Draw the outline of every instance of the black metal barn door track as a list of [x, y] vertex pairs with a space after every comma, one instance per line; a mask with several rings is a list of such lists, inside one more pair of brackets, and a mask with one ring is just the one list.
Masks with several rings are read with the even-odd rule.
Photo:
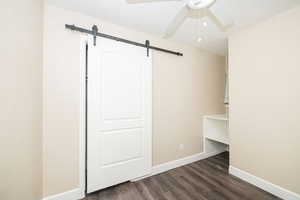
[[145, 44], [136, 42], [121, 38], [105, 34], [101, 33], [98, 32], [98, 27], [95, 25], [93, 25], [92, 30], [90, 30], [78, 27], [74, 25], [70, 25], [66, 24], [65, 27], [66, 28], [71, 30], [80, 32], [88, 34], [93, 35], [94, 44], [96, 47], [96, 40], [97, 36], [117, 41], [145, 48], [147, 49], [147, 56], [149, 56], [149, 49], [153, 49], [154, 50], [163, 52], [176, 55], [179, 56], [183, 56], [183, 54], [182, 53], [169, 50], [153, 46], [150, 45], [150, 41], [148, 40], [146, 40]]

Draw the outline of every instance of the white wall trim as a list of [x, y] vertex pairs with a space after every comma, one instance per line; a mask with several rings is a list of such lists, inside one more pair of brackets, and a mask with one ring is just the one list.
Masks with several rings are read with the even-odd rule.
[[[165, 163], [155, 166], [152, 167], [151, 174], [130, 181], [132, 181], [132, 182], [141, 180], [145, 178], [159, 174], [179, 167], [195, 162], [214, 156], [220, 153], [225, 152], [223, 151], [216, 151], [207, 153], [204, 152], [196, 154], [183, 158]], [[43, 198], [43, 200], [78, 200], [84, 198], [85, 194], [84, 193], [84, 188], [79, 187], [79, 188], [62, 193]], [[296, 199], [294, 200], [298, 200], [300, 199]]]
[[152, 167], [151, 174], [136, 179], [130, 180], [133, 182], [141, 180], [148, 177], [152, 176], [168, 171], [185, 165], [202, 160], [221, 153], [225, 151], [213, 151], [215, 152], [210, 152], [208, 153], [204, 152], [196, 154], [183, 158], [165, 163], [157, 165]]
[[255, 176], [249, 173], [239, 169], [232, 166], [229, 167], [229, 172], [230, 174], [239, 178], [262, 189], [270, 193], [283, 199], [290, 200], [300, 200], [300, 195], [290, 191], [272, 183], [265, 180], [261, 178]]
[[78, 200], [84, 198], [84, 192], [83, 194], [81, 188], [76, 188], [78, 189], [74, 189], [69, 191], [54, 195], [43, 198], [43, 200]]

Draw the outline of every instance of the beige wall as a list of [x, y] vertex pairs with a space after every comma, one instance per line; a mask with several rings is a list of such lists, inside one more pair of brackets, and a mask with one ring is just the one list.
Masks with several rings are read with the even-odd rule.
[[300, 7], [284, 13], [269, 20], [233, 35], [229, 38], [229, 60], [230, 92], [230, 109], [231, 165], [255, 175], [287, 189], [300, 194], [300, 120], [299, 116], [300, 112], [300, 41]]
[[[154, 165], [202, 152], [202, 116], [205, 114], [220, 113], [224, 112], [223, 104], [224, 76], [224, 58], [207, 53], [186, 45], [160, 39], [146, 34], [133, 31], [90, 17], [50, 6], [46, 6], [45, 13], [44, 58], [44, 90], [45, 100], [44, 109], [45, 113], [44, 118], [44, 196], [64, 192], [78, 187], [78, 165], [79, 115], [79, 91], [80, 83], [79, 79], [80, 67], [80, 34], [64, 29], [65, 23], [73, 24], [89, 28], [94, 24], [99, 25], [100, 31], [142, 42], [149, 38], [152, 44], [183, 52], [185, 57], [179, 57], [154, 51], [153, 60], [154, 75], [153, 86], [153, 157]], [[184, 151], [179, 151], [178, 147], [181, 143], [185, 145]]]
[[1, 62], [0, 83], [1, 92], [0, 103], [0, 181], [0, 200], [38, 200], [42, 195], [42, 128], [42, 28], [43, 9], [41, 0], [23, 0], [21, 1], [2, 1], [0, 9], [1, 39], [0, 37], [0, 58]]
[[[164, 53], [154, 52], [153, 61], [153, 164], [155, 165], [174, 160], [201, 152], [203, 151], [202, 146], [202, 116], [208, 114], [225, 113], [223, 101], [224, 101], [225, 65], [225, 58], [216, 56], [190, 47], [183, 48], [179, 43], [172, 48], [179, 49], [184, 53], [184, 57], [176, 57]], [[180, 151], [179, 148], [180, 143], [184, 145], [184, 150]], [[169, 46], [165, 43], [161, 42], [160, 46]]]

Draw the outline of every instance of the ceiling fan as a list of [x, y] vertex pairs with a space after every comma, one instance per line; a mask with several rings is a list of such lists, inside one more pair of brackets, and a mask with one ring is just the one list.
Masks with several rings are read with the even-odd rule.
[[168, 38], [174, 35], [174, 34], [187, 18], [193, 18], [200, 19], [204, 17], [209, 17], [210, 19], [221, 31], [225, 32], [231, 26], [229, 25], [225, 25], [211, 12], [210, 7], [217, 1], [215, 0], [128, 0], [126, 1], [130, 4], [147, 3], [155, 2], [170, 1], [183, 1], [184, 5], [169, 25], [166, 30], [165, 35], [164, 33], [164, 38]]

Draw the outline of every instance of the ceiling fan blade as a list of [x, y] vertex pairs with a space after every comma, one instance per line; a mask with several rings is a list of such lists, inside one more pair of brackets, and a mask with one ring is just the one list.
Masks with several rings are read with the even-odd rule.
[[186, 6], [184, 6], [175, 17], [169, 25], [166, 30], [165, 35], [164, 33], [164, 38], [168, 38], [172, 36], [182, 24], [188, 16], [190, 11], [190, 9]]
[[161, 2], [174, 1], [183, 1], [181, 0], [127, 0], [127, 3], [132, 4], [147, 3]]
[[227, 31], [228, 27], [223, 24], [210, 10], [211, 9], [206, 9], [206, 14], [219, 29], [224, 32]]

